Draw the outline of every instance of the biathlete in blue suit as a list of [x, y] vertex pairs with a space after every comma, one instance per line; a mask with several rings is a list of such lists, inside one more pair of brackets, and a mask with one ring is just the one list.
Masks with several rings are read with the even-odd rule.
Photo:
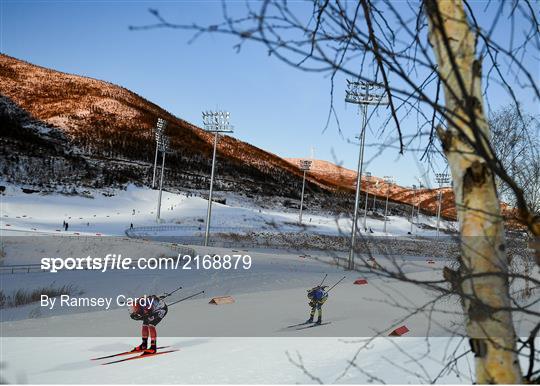
[[310, 316], [306, 323], [311, 323], [313, 322], [316, 310], [318, 311], [318, 318], [316, 324], [322, 324], [322, 306], [328, 298], [328, 294], [326, 290], [329, 286], [317, 286], [313, 288], [308, 290], [307, 289], [307, 294], [309, 301], [309, 305], [311, 308]]

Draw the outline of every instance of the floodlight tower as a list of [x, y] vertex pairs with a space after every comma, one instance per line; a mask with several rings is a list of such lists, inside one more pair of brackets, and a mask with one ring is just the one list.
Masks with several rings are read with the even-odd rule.
[[303, 172], [303, 182], [302, 186], [301, 199], [299, 217], [299, 222], [301, 225], [302, 221], [303, 204], [304, 198], [305, 184], [307, 171], [308, 172], [310, 170], [312, 162], [311, 160], [301, 160], [300, 163], [300, 168]]
[[442, 187], [450, 182], [450, 178], [449, 174], [445, 173], [436, 173], [435, 176], [436, 181], [439, 185], [438, 198], [437, 219], [437, 238], [439, 238], [440, 220], [441, 211], [442, 199]]
[[376, 196], [377, 198], [376, 194], [379, 181], [377, 180], [375, 180], [375, 192], [373, 195], [373, 211], [374, 215], [376, 211]]
[[417, 186], [413, 184], [412, 186], [413, 194], [412, 206], [411, 217], [411, 228], [410, 233], [412, 236], [413, 232], [414, 212], [414, 210], [416, 199], [416, 192]]
[[345, 101], [349, 103], [358, 104], [361, 106], [362, 116], [362, 121], [360, 137], [360, 150], [357, 173], [357, 177], [355, 203], [351, 233], [351, 242], [349, 254], [348, 269], [354, 269], [354, 255], [355, 239], [357, 227], [357, 218], [361, 185], [361, 179], [363, 164], [365, 138], [365, 134], [367, 123], [367, 114], [369, 105], [374, 105], [375, 108], [380, 105], [388, 104], [388, 98], [384, 89], [383, 85], [374, 82], [354, 81], [347, 80], [347, 87]]
[[159, 224], [160, 220], [161, 202], [162, 194], [162, 190], [164, 174], [165, 157], [168, 150], [170, 141], [168, 137], [163, 135], [159, 143], [159, 148], [162, 153], [162, 161], [160, 181], [159, 188], [158, 202], [157, 207], [157, 213], [156, 220]]
[[366, 189], [365, 208], [364, 212], [363, 225], [365, 231], [367, 228], [367, 219], [368, 201], [369, 197], [368, 188], [368, 183], [369, 183], [371, 179], [371, 175], [370, 171], [365, 173]]
[[394, 177], [390, 176], [384, 176], [384, 182], [385, 182], [387, 186], [386, 195], [386, 200], [384, 216], [384, 228], [383, 232], [386, 233], [387, 231], [387, 219], [388, 205], [389, 199], [390, 185], [394, 183]]
[[204, 244], [204, 246], [208, 246], [209, 235], [210, 231], [211, 211], [212, 205], [213, 185], [215, 169], [215, 164], [217, 147], [218, 137], [220, 133], [233, 133], [233, 126], [229, 125], [230, 113], [225, 111], [204, 111], [202, 114], [204, 128], [207, 132], [214, 133], [214, 142], [211, 175], [208, 203]]
[[[424, 186], [420, 180], [420, 179], [417, 178], [417, 179], [419, 183], [418, 190], [419, 190], [418, 194], [419, 199], [417, 203], [417, 210], [416, 214], [417, 224], [420, 224], [420, 215], [422, 198], [421, 197], [421, 191], [424, 187]], [[415, 232], [416, 230], [416, 234], [418, 234], [418, 227], [417, 225]]]
[[156, 173], [159, 148], [160, 141], [163, 134], [167, 125], [167, 121], [163, 120], [162, 118], [158, 118], [157, 123], [155, 130], [156, 149], [155, 154], [154, 167], [153, 172], [152, 189], [156, 188], [155, 187]]

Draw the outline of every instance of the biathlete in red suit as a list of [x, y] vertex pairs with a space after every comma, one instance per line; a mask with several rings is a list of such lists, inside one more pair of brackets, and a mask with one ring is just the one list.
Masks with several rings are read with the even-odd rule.
[[[134, 305], [130, 307], [130, 317], [134, 320], [143, 320], [142, 331], [142, 343], [131, 351], [143, 351], [147, 353], [157, 353], [157, 333], [156, 326], [166, 315], [168, 311], [168, 308], [163, 299], [165, 296], [150, 295], [148, 296], [145, 295], [137, 300]], [[148, 338], [150, 335], [150, 347], [148, 347]]]

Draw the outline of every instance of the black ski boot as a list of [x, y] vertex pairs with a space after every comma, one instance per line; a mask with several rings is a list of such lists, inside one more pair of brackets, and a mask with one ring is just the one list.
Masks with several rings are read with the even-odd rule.
[[155, 354], [157, 351], [157, 345], [156, 341], [152, 341], [150, 348], [146, 348], [148, 349], [144, 350], [144, 354]]
[[322, 320], [320, 316], [317, 320], [316, 324], [319, 325], [322, 323]]
[[145, 351], [147, 348], [148, 339], [144, 339], [143, 337], [142, 343], [138, 346], [137, 346], [130, 351], [134, 352]]
[[310, 317], [306, 322], [306, 324], [309, 323], [313, 323], [313, 317]]

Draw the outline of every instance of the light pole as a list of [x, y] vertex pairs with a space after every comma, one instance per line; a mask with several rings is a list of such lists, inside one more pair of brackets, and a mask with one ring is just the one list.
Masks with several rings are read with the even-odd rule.
[[359, 201], [361, 186], [361, 179], [363, 164], [365, 138], [365, 134], [367, 123], [367, 119], [368, 105], [373, 105], [375, 106], [388, 104], [388, 98], [382, 85], [374, 82], [354, 81], [347, 80], [347, 87], [345, 100], [347, 103], [360, 104], [362, 113], [362, 123], [360, 137], [360, 150], [357, 173], [355, 201], [351, 234], [351, 240], [348, 264], [348, 269], [354, 269], [354, 255], [355, 239], [357, 228], [357, 220]]
[[375, 184], [375, 191], [373, 195], [373, 211], [374, 215], [376, 211], [376, 197], [377, 197], [375, 193], [377, 192], [378, 182], [376, 179]]
[[312, 161], [308, 160], [301, 160], [300, 163], [300, 168], [303, 172], [303, 181], [302, 186], [301, 199], [299, 217], [299, 222], [301, 225], [302, 221], [302, 215], [303, 207], [304, 195], [306, 176], [307, 172], [309, 171], [311, 167]]
[[364, 213], [363, 224], [364, 230], [367, 230], [367, 219], [368, 201], [369, 197], [368, 188], [368, 183], [370, 182], [371, 178], [371, 174], [370, 172], [366, 172], [365, 174], [366, 188], [365, 207]]
[[[417, 206], [417, 210], [416, 214], [417, 224], [419, 224], [420, 224], [420, 217], [419, 219], [421, 208], [421, 201], [422, 203], [421, 194], [421, 189], [425, 188], [424, 187], [422, 183], [418, 179], [419, 183], [418, 190], [419, 190], [418, 195], [419, 193], [419, 198]], [[416, 236], [418, 233], [418, 225], [417, 225], [415, 232]]]
[[160, 145], [161, 138], [167, 125], [167, 121], [163, 120], [162, 118], [158, 118], [157, 124], [155, 130], [156, 147], [154, 165], [153, 173], [152, 188], [153, 190], [155, 187], [156, 173], [159, 148], [159, 143]]
[[159, 143], [159, 146], [162, 153], [162, 162], [160, 179], [158, 199], [157, 210], [156, 222], [160, 222], [161, 199], [162, 197], [162, 190], [164, 174], [165, 157], [168, 150], [169, 144], [169, 139], [168, 137], [163, 135]]
[[386, 200], [384, 216], [384, 228], [383, 232], [386, 233], [387, 231], [387, 217], [388, 207], [389, 197], [390, 185], [393, 184], [394, 178], [395, 177], [389, 176], [384, 176], [384, 182], [386, 183], [387, 187], [386, 196]]
[[208, 132], [214, 133], [214, 142], [212, 162], [210, 185], [208, 201], [204, 246], [208, 246], [209, 235], [210, 231], [213, 185], [215, 170], [215, 165], [218, 137], [219, 133], [233, 133], [233, 128], [229, 123], [230, 113], [225, 111], [204, 111], [202, 115], [204, 125], [204, 129]]
[[449, 184], [450, 180], [449, 174], [445, 173], [436, 173], [435, 176], [436, 181], [439, 185], [438, 198], [437, 219], [437, 238], [439, 238], [440, 222], [441, 209], [442, 197], [442, 191], [443, 185]]
[[411, 216], [411, 228], [410, 233], [412, 236], [413, 232], [414, 212], [415, 203], [416, 199], [416, 185], [412, 185], [413, 193], [412, 207]]

